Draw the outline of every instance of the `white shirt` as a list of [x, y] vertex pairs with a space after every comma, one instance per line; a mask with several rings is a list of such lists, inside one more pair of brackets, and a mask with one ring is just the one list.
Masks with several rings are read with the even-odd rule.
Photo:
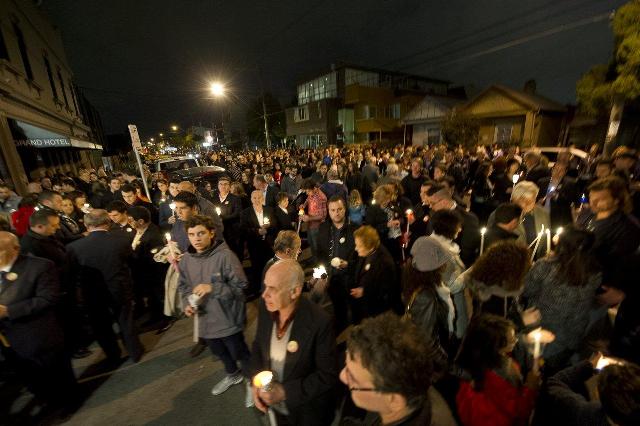
[[256, 215], [259, 225], [262, 226], [264, 225], [264, 210], [261, 212], [256, 211], [254, 207], [254, 211]]

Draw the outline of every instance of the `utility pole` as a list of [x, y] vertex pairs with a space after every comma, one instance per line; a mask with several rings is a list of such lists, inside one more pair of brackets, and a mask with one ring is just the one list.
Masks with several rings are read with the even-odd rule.
[[271, 148], [271, 144], [269, 132], [268, 127], [267, 115], [265, 99], [264, 93], [263, 91], [262, 98], [263, 115], [264, 123], [264, 130], [265, 134], [266, 146], [268, 150]]

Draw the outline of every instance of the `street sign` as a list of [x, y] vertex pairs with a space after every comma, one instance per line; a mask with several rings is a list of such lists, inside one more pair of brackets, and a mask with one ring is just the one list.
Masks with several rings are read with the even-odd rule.
[[142, 147], [140, 139], [136, 125], [130, 124], [128, 127], [130, 134], [133, 149], [138, 152], [142, 149]]

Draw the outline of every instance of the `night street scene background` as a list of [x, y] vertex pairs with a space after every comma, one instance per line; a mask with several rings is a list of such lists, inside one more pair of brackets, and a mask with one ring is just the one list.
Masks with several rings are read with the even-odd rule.
[[640, 0], [424, 1], [419, 0], [139, 1], [0, 0], [0, 425], [462, 425], [640, 425], [640, 207]]

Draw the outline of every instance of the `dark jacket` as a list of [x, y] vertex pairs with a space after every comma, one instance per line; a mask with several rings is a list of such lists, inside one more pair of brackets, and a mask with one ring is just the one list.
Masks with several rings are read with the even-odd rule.
[[33, 256], [44, 258], [53, 262], [57, 273], [57, 278], [63, 286], [67, 283], [67, 258], [66, 249], [63, 243], [58, 240], [55, 236], [46, 237], [38, 234], [29, 229], [25, 235], [20, 239], [21, 254], [26, 255], [30, 254]]
[[584, 387], [584, 383], [595, 374], [593, 367], [587, 359], [576, 365], [561, 371], [549, 378], [547, 384], [550, 408], [553, 412], [554, 419], [558, 424], [562, 424], [568, 426], [605, 426], [610, 425], [599, 401], [590, 401], [583, 395]]
[[[287, 351], [283, 377], [277, 380], [284, 385], [286, 397], [286, 405], [289, 412], [288, 420], [294, 425], [330, 425], [333, 418], [335, 399], [333, 392], [337, 383], [338, 369], [335, 348], [335, 338], [330, 316], [320, 307], [301, 297], [293, 320], [289, 342], [294, 341], [298, 343], [297, 351]], [[261, 300], [259, 309], [256, 336], [253, 345], [249, 371], [251, 377], [263, 370], [270, 370], [270, 345], [274, 321]]]
[[288, 211], [283, 211], [283, 209], [278, 206], [274, 208], [274, 213], [276, 221], [278, 231], [285, 230], [293, 230], [294, 228], [292, 224], [291, 216]]
[[572, 211], [571, 210], [572, 204], [578, 202], [580, 196], [577, 184], [575, 179], [565, 176], [561, 180], [559, 185], [555, 189], [552, 194], [547, 194], [549, 187], [551, 177], [547, 177], [540, 179], [537, 183], [539, 189], [539, 197], [542, 201], [548, 195], [550, 206], [550, 220], [551, 226], [554, 230], [559, 227], [566, 226], [573, 223]]
[[394, 261], [387, 249], [381, 244], [375, 251], [365, 258], [359, 258], [356, 264], [353, 288], [362, 287], [364, 291], [362, 299], [356, 299], [356, 304], [360, 305], [360, 311], [363, 318], [372, 317], [392, 309], [396, 313], [402, 313], [402, 305], [400, 295], [400, 287]]
[[462, 229], [455, 241], [460, 247], [460, 256], [465, 265], [472, 265], [475, 261], [479, 254], [480, 236], [479, 220], [476, 215], [471, 212], [466, 211], [464, 207], [457, 205], [455, 211], [462, 217]]
[[550, 176], [550, 169], [547, 167], [539, 164], [528, 171], [526, 173], [524, 180], [530, 181], [536, 183], [542, 178]]
[[429, 287], [425, 287], [415, 295], [415, 299], [411, 296], [408, 300], [403, 300], [406, 307], [405, 314], [409, 316], [413, 322], [419, 329], [423, 331], [440, 350], [445, 354], [449, 338], [449, 334], [447, 320], [449, 309], [447, 305], [438, 295], [436, 289]]
[[420, 195], [420, 191], [422, 184], [427, 178], [421, 174], [420, 174], [418, 178], [414, 178], [411, 173], [402, 179], [401, 184], [404, 191], [405, 196], [408, 197], [413, 205], [417, 204], [421, 202]]
[[518, 235], [512, 232], [510, 232], [494, 224], [488, 227], [485, 236], [484, 246], [484, 250], [485, 250], [492, 245], [500, 241], [507, 240], [512, 240], [514, 241], [518, 239]]
[[64, 349], [64, 340], [62, 330], [53, 308], [59, 302], [59, 282], [55, 272], [54, 264], [49, 260], [37, 257], [19, 255], [9, 271], [16, 277], [12, 280], [7, 275], [0, 284], [0, 304], [7, 306], [8, 316], [0, 320], [0, 331], [8, 340], [12, 348], [20, 357], [44, 364], [53, 359]]
[[84, 238], [68, 245], [67, 250], [69, 261], [70, 272], [73, 278], [82, 288], [101, 287], [107, 289], [114, 303], [121, 305], [130, 304], [133, 299], [133, 285], [129, 263], [132, 256], [131, 242], [114, 232], [94, 231]]
[[154, 255], [164, 247], [165, 243], [162, 235], [158, 227], [151, 222], [148, 228], [142, 236], [138, 245], [133, 250], [132, 275], [137, 286], [158, 286], [163, 284], [166, 275], [168, 264], [154, 261]]
[[264, 204], [265, 202], [265, 206], [268, 206], [274, 208], [277, 206], [277, 195], [279, 192], [278, 188], [275, 187], [268, 184], [265, 199]]
[[[325, 265], [330, 277], [337, 276], [344, 280], [345, 284], [351, 281], [357, 259], [357, 255], [355, 251], [355, 244], [353, 234], [357, 227], [346, 222], [341, 229], [335, 228], [331, 220], [327, 220], [320, 225], [317, 238], [317, 244], [318, 248], [317, 257], [319, 262]], [[329, 265], [334, 257], [338, 257], [348, 262], [348, 266], [343, 270], [337, 269]]]

